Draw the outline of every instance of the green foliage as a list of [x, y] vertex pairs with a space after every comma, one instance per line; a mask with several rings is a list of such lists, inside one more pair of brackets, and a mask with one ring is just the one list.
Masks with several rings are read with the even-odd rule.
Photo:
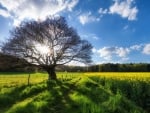
[[86, 76], [82, 73], [78, 74], [72, 73], [67, 73], [67, 77], [65, 73], [59, 73], [59, 78], [57, 81], [51, 80], [47, 82], [45, 81], [39, 83], [35, 83], [28, 86], [23, 83], [17, 86], [1, 87], [0, 90], [0, 113], [149, 113], [149, 104], [148, 100], [150, 92], [149, 93], [150, 86], [149, 82], [147, 82], [140, 80], [118, 79], [105, 77], [93, 76]]
[[21, 90], [20, 96], [23, 97], [27, 97], [33, 95], [35, 95], [42, 91], [46, 89], [46, 85], [44, 84], [36, 84], [38, 85], [27, 86], [22, 92]]
[[90, 78], [94, 80], [95, 80], [100, 84], [104, 86], [106, 90], [107, 89], [110, 90], [113, 94], [117, 94], [119, 91], [119, 94], [127, 98], [133, 102], [137, 105], [141, 107], [147, 111], [150, 111], [149, 106], [150, 108], [150, 82], [146, 82], [138, 80], [134, 81], [128, 80], [120, 80], [109, 78], [105, 79], [107, 78], [91, 77]]

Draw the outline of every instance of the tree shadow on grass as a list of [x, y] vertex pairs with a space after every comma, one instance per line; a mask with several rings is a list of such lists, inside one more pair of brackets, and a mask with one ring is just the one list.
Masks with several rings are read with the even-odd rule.
[[[77, 79], [72, 82], [73, 81], [63, 81], [57, 80], [59, 81], [54, 81], [52, 80], [46, 83], [37, 84], [30, 87], [26, 86], [23, 86], [17, 89], [12, 90], [11, 93], [7, 94], [7, 98], [8, 97], [12, 95], [19, 96], [16, 98], [14, 98], [14, 102], [10, 104], [10, 106], [7, 112], [4, 113], [57, 113], [127, 113], [126, 109], [125, 111], [121, 110], [122, 109], [124, 105], [128, 104], [128, 102], [124, 101], [120, 95], [115, 95], [110, 92], [103, 87], [92, 80], [88, 78], [77, 78]], [[127, 107], [125, 108], [129, 108], [129, 112], [132, 106]], [[17, 102], [19, 104], [14, 104]], [[120, 104], [122, 102], [125, 104]], [[141, 112], [136, 112], [139, 113], [143, 113]]]
[[74, 103], [74, 101], [70, 99], [69, 94], [72, 93], [74, 93], [72, 92], [76, 89], [75, 88], [74, 84], [67, 82], [57, 81], [53, 81], [56, 82], [52, 85], [53, 84], [48, 84], [48, 89], [53, 96], [53, 100], [49, 102], [49, 105], [53, 108], [53, 112], [56, 113], [81, 113], [79, 112], [78, 111], [78, 107], [80, 107], [75, 104], [77, 103]]
[[[53, 105], [49, 104], [51, 105], [49, 106], [53, 106], [55, 112], [62, 113], [101, 113], [103, 112], [101, 108], [100, 107], [100, 103], [105, 101], [109, 99], [109, 92], [105, 91], [104, 90], [104, 89], [99, 88], [98, 84], [96, 84], [90, 81], [91, 82], [85, 81], [85, 84], [81, 79], [82, 78], [79, 78], [79, 79], [73, 82], [66, 82], [57, 81], [56, 86], [50, 86], [53, 84], [49, 84], [49, 89], [52, 94], [54, 98], [55, 99], [51, 102], [54, 102]], [[80, 79], [81, 81], [81, 83], [80, 84]], [[56, 106], [58, 107], [55, 107]]]
[[[43, 91], [46, 87], [46, 84], [45, 86], [42, 82], [41, 84], [33, 85], [30, 86], [24, 85], [16, 87], [6, 88], [1, 89], [0, 98], [0, 108], [2, 112], [4, 110], [2, 109], [10, 108], [15, 104], [20, 102], [26, 99], [27, 98], [31, 98], [35, 95]], [[6, 91], [3, 91], [4, 90]]]
[[[73, 112], [73, 107], [70, 105], [73, 105], [74, 102], [69, 98], [70, 89], [72, 88], [72, 84], [66, 83], [68, 82], [54, 81], [50, 81], [50, 83], [47, 83], [47, 86], [45, 83], [41, 84], [45, 86], [38, 85], [34, 85], [30, 87], [17, 88], [11, 91], [11, 93], [7, 94], [7, 97], [9, 97], [12, 99], [10, 95], [14, 93], [16, 94], [14, 95], [19, 97], [13, 99], [12, 103], [9, 104], [8, 109], [6, 112], [7, 113], [45, 113], [68, 113], [69, 111], [72, 113], [81, 113], [79, 112]], [[5, 107], [6, 109], [6, 106], [2, 106]], [[74, 110], [76, 109], [75, 107]]]

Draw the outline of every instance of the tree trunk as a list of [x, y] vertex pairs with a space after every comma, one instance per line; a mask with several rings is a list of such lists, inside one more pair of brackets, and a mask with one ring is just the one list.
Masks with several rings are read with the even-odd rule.
[[55, 71], [55, 67], [51, 67], [47, 69], [48, 75], [48, 79], [51, 80], [56, 80], [57, 79]]
[[30, 84], [30, 73], [29, 71], [28, 80], [28, 87]]

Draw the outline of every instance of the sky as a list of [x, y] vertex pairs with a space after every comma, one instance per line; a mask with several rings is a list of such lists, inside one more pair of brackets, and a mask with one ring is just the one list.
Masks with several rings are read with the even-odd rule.
[[94, 64], [109, 63], [150, 63], [150, 6], [150, 0], [0, 0], [0, 42], [5, 42], [9, 37], [9, 32], [23, 21], [26, 20], [44, 20], [47, 16], [51, 15], [55, 15], [64, 16], [69, 24], [67, 25], [74, 27], [82, 39], [88, 40], [93, 46], [92, 52], [93, 52], [92, 58]]

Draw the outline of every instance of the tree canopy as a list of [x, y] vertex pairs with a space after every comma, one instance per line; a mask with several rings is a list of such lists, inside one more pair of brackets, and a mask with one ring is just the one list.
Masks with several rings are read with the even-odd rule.
[[55, 68], [57, 65], [61, 65], [74, 61], [85, 63], [89, 63], [92, 62], [91, 58], [92, 50], [91, 52], [92, 46], [87, 40], [82, 40], [74, 28], [69, 26], [68, 25], [64, 17], [49, 17], [44, 21], [32, 21], [22, 22], [20, 26], [15, 28], [11, 31], [11, 34], [9, 40], [5, 43], [3, 44], [2, 48], [2, 52], [5, 54], [11, 55], [16, 57], [25, 59], [28, 63], [35, 64], [41, 67], [48, 72], [49, 76], [49, 79], [56, 79]]

